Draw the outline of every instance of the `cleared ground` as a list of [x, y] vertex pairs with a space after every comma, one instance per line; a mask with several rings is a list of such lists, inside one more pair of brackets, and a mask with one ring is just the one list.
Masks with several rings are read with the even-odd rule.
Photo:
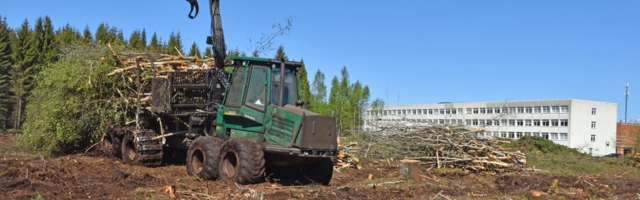
[[624, 199], [640, 199], [640, 177], [631, 170], [638, 170], [629, 166], [629, 171], [580, 174], [572, 173], [565, 174], [549, 172], [524, 172], [500, 174], [496, 173], [474, 173], [450, 169], [437, 169], [422, 167], [418, 178], [410, 180], [399, 175], [396, 163], [370, 161], [362, 164], [362, 169], [347, 169], [335, 173], [330, 186], [285, 184], [276, 177], [269, 177], [269, 182], [254, 185], [238, 186], [232, 182], [210, 181], [201, 181], [187, 175], [185, 165], [172, 165], [153, 168], [130, 166], [116, 160], [103, 157], [95, 151], [79, 154], [50, 158], [26, 153], [13, 145], [13, 135], [0, 135], [0, 194], [2, 198], [15, 199], [248, 199], [251, 194], [264, 193], [264, 199], [431, 199], [439, 194], [438, 199]]

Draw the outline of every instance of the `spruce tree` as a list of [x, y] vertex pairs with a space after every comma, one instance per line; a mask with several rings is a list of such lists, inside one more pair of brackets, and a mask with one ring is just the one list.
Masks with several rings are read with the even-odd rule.
[[307, 106], [308, 108], [311, 101], [312, 95], [310, 90], [310, 86], [308, 78], [308, 76], [303, 58], [301, 61], [301, 66], [299, 70], [298, 71], [298, 78], [301, 91], [300, 90], [301, 95], [301, 99]]
[[28, 20], [25, 19], [21, 26], [16, 31], [16, 36], [12, 46], [12, 55], [14, 63], [10, 72], [11, 78], [11, 86], [10, 90], [13, 95], [13, 100], [14, 104], [12, 110], [16, 114], [13, 114], [14, 127], [19, 128], [24, 117], [23, 113], [26, 101], [31, 84], [31, 79], [36, 71], [35, 66], [37, 62], [37, 51], [36, 40], [34, 32], [30, 29]]
[[193, 43], [191, 46], [188, 56], [197, 56], [198, 58], [202, 58], [198, 45], [194, 42]]
[[12, 63], [12, 57], [11, 36], [13, 35], [13, 31], [8, 27], [8, 23], [6, 21], [6, 17], [2, 17], [0, 14], [0, 130], [7, 130], [8, 121], [10, 114], [9, 109], [11, 105], [9, 100], [10, 96], [9, 84], [10, 78], [10, 71]]
[[86, 44], [89, 44], [93, 43], [93, 37], [90, 29], [88, 25], [87, 25], [84, 30], [83, 33], [83, 39]]
[[203, 55], [203, 58], [213, 58], [211, 47], [207, 46], [205, 49], [205, 51]]

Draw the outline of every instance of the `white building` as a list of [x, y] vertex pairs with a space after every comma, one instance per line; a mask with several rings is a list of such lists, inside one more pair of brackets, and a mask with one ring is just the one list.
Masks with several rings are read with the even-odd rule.
[[585, 153], [589, 153], [595, 156], [600, 156], [615, 152], [616, 137], [617, 105], [613, 103], [571, 99], [565, 100], [516, 101], [504, 102], [442, 103], [432, 104], [387, 106], [373, 110], [369, 108], [365, 113], [365, 130], [396, 123], [400, 123], [405, 125], [418, 124], [422, 125], [435, 124], [465, 125], [471, 128], [483, 128], [487, 132], [480, 133], [479, 136], [508, 138], [517, 139], [525, 135], [543, 137], [556, 143], [580, 150]]

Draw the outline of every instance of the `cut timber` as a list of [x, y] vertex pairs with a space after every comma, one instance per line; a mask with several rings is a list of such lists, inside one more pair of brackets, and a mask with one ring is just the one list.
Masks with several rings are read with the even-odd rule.
[[418, 160], [402, 159], [404, 160], [400, 160], [399, 165], [399, 173], [405, 177], [409, 179], [418, 179], [420, 175], [420, 161]]

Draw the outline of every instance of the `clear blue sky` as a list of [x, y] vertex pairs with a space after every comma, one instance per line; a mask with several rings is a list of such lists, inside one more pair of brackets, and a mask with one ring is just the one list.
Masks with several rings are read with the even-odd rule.
[[[304, 59], [311, 79], [318, 68], [326, 74], [326, 85], [346, 65], [352, 81], [359, 80], [371, 88], [372, 99], [379, 97], [389, 104], [420, 104], [447, 101], [456, 102], [501, 101], [573, 98], [617, 103], [619, 120], [624, 118], [624, 83], [630, 81], [629, 119], [640, 118], [640, 66], [640, 0], [603, 1], [599, 0], [561, 1], [425, 1], [404, 0], [396, 1], [309, 1], [291, 0], [269, 1], [221, 0], [221, 10], [227, 45], [245, 50], [251, 44], [247, 38], [257, 40], [263, 32], [270, 33], [272, 23], [284, 22], [289, 16], [293, 19], [293, 30], [290, 35], [277, 38], [275, 44], [284, 46], [289, 59]], [[26, 18], [32, 23], [38, 17], [46, 15], [51, 17], [56, 28], [68, 23], [81, 30], [88, 24], [94, 33], [99, 23], [104, 22], [122, 29], [127, 37], [132, 30], [144, 28], [150, 33], [156, 31], [165, 41], [173, 30], [181, 33], [186, 51], [194, 40], [202, 47], [209, 32], [208, 10], [204, 8], [195, 20], [187, 19], [189, 4], [183, 0], [144, 0], [130, 1], [116, 0], [106, 1], [84, 0], [44, 1], [29, 0], [13, 1], [0, 1], [0, 15], [7, 17], [10, 27], [17, 27]]]

